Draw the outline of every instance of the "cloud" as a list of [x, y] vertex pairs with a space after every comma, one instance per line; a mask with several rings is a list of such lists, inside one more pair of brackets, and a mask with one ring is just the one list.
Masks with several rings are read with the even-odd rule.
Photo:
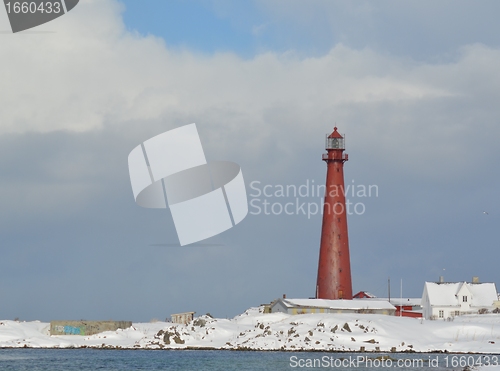
[[[230, 53], [204, 55], [188, 50], [169, 50], [162, 40], [153, 36], [146, 37], [127, 31], [121, 21], [119, 4], [113, 1], [87, 1], [73, 14], [45, 25], [43, 29], [58, 29], [55, 34], [27, 34], [4, 40], [0, 54], [3, 72], [1, 98], [8, 109], [0, 111], [1, 132], [49, 132], [55, 130], [86, 131], [102, 128], [107, 122], [116, 124], [132, 120], [156, 120], [167, 115], [179, 115], [195, 119], [216, 116], [224, 125], [237, 127], [245, 134], [251, 132], [261, 136], [271, 136], [281, 129], [290, 130], [290, 123], [267, 122], [265, 117], [289, 109], [301, 112], [317, 130], [326, 126], [319, 118], [322, 112], [343, 112], [346, 106], [359, 105], [372, 108], [387, 105], [404, 105], [413, 107], [478, 98], [482, 93], [497, 96], [498, 81], [492, 77], [500, 58], [498, 50], [477, 44], [464, 47], [456, 61], [439, 64], [427, 64], [379, 53], [371, 49], [354, 50], [340, 43], [323, 56], [303, 58], [291, 51], [283, 53], [269, 52], [244, 59]], [[252, 123], [253, 128], [242, 128], [224, 118], [229, 115], [239, 115]], [[384, 118], [385, 124], [379, 124], [379, 129], [401, 127]], [[332, 114], [330, 120], [338, 118], [348, 122], [350, 118]], [[419, 120], [418, 127], [434, 130], [425, 123]], [[404, 126], [405, 134], [411, 132], [409, 123]], [[303, 123], [291, 123], [301, 128]], [[458, 124], [449, 123], [450, 129]], [[296, 139], [302, 138], [297, 132]]]
[[500, 47], [500, 39], [495, 15], [500, 9], [500, 5], [494, 0], [483, 1], [480, 6], [466, 0], [452, 1], [448, 0], [439, 2], [425, 1], [402, 2], [395, 0], [384, 0], [374, 3], [368, 0], [353, 2], [318, 0], [305, 3], [299, 0], [256, 0], [255, 4], [268, 22], [275, 26], [267, 32], [269, 45], [295, 49], [311, 54], [323, 53], [339, 43], [355, 49], [371, 48], [394, 55], [407, 56], [417, 60], [431, 62], [442, 59], [449, 59], [460, 46], [481, 42], [495, 48]]

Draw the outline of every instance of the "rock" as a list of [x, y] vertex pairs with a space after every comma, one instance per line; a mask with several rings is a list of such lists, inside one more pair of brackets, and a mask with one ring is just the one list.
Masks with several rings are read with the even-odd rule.
[[202, 318], [198, 318], [193, 321], [193, 326], [204, 327], [205, 327], [206, 323], [206, 320]]
[[163, 339], [164, 343], [168, 345], [171, 344], [171, 340], [177, 344], [183, 344], [186, 342], [185, 341], [181, 339], [180, 334], [178, 334], [175, 330], [172, 334], [172, 332], [165, 331]]

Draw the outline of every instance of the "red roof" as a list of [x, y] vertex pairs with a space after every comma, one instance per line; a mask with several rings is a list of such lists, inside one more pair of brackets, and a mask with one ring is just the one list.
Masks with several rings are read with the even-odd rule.
[[361, 299], [364, 298], [376, 298], [376, 296], [368, 292], [362, 291], [361, 291], [352, 296], [354, 297], [353, 298]]
[[337, 127], [334, 127], [334, 131], [330, 134], [328, 138], [343, 138], [337, 130]]

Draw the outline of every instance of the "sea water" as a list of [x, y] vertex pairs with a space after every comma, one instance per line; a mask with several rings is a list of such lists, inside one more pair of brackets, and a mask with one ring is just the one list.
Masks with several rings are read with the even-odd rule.
[[201, 350], [111, 350], [85, 349], [0, 349], [0, 370], [61, 371], [84, 370], [122, 371], [131, 370], [233, 370], [237, 371], [254, 370], [292, 370], [296, 369], [315, 370], [356, 370], [360, 371], [375, 370], [412, 370], [416, 371], [464, 370], [465, 366], [499, 363], [493, 355], [414, 354], [345, 353], [311, 352], [235, 351]]

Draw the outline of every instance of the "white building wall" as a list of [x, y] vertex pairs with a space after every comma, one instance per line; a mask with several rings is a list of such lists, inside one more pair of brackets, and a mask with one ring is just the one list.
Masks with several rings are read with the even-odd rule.
[[279, 299], [271, 305], [271, 313], [290, 313], [288, 307], [284, 305], [283, 301], [280, 299]]
[[433, 314], [432, 312], [432, 308], [430, 304], [429, 298], [426, 285], [424, 285], [424, 293], [423, 291], [421, 306], [422, 304], [422, 312], [423, 316], [425, 319], [429, 319]]
[[473, 300], [472, 294], [465, 284], [460, 288], [460, 289], [457, 294], [457, 299], [460, 306], [460, 311], [463, 312], [467, 312], [471, 311], [471, 304]]

